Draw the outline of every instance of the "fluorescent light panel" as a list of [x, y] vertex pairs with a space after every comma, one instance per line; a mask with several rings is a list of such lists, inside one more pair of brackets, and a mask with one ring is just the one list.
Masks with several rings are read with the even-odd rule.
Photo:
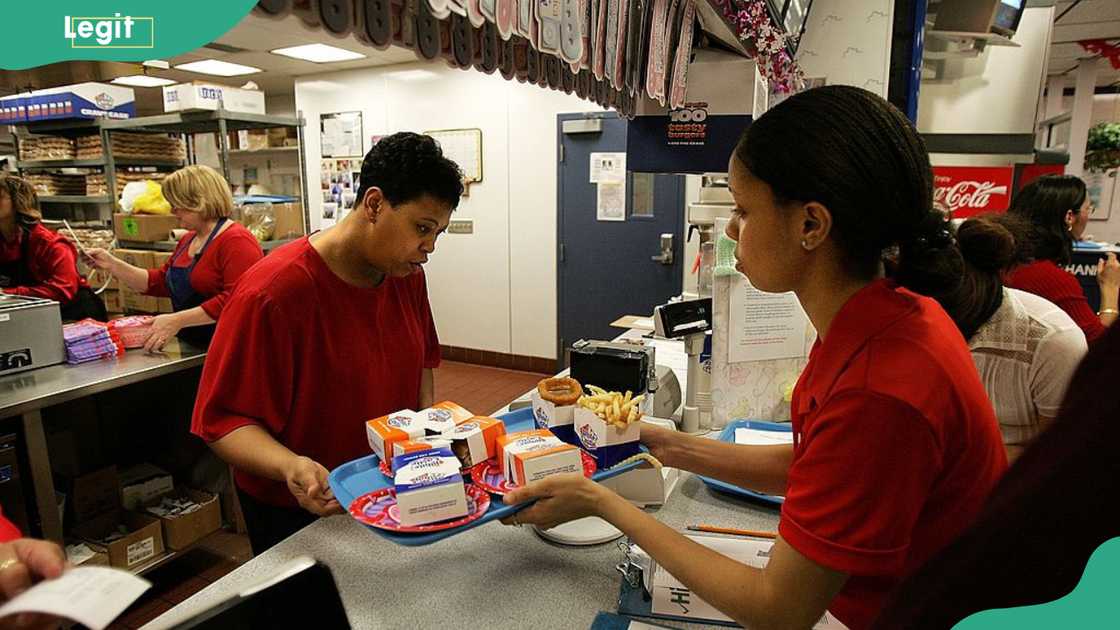
[[208, 59], [176, 65], [174, 69], [197, 73], [228, 77], [259, 73], [261, 69], [249, 66], [212, 59]]
[[318, 63], [325, 63], [347, 61], [365, 58], [366, 55], [356, 52], [319, 43], [280, 48], [272, 50], [271, 53], [297, 59]]
[[172, 80], [141, 74], [114, 78], [111, 83], [122, 85], [138, 87], [160, 87], [174, 84], [176, 82]]

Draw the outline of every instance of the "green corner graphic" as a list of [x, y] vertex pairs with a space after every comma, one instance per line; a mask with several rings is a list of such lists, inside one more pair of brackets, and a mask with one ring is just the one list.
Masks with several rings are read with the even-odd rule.
[[1026, 630], [1062, 628], [1099, 628], [1116, 627], [1117, 621], [1114, 606], [1120, 582], [1120, 536], [1103, 543], [1090, 557], [1081, 580], [1071, 593], [1057, 600], [1038, 605], [983, 611], [970, 616], [955, 626], [953, 630], [984, 630], [1013, 628], [1017, 630]]
[[12, 2], [5, 5], [9, 26], [8, 41], [0, 55], [0, 69], [19, 70], [62, 61], [80, 60], [99, 61], [139, 61], [172, 57], [195, 49], [220, 37], [234, 27], [256, 4], [255, 0], [196, 0], [192, 2], [153, 2], [149, 0], [53, 0], [49, 2]]

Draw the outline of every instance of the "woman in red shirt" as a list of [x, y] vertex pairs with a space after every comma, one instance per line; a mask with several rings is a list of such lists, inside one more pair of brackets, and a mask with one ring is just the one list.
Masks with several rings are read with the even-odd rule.
[[97, 267], [108, 271], [131, 289], [148, 295], [172, 298], [174, 313], [157, 315], [144, 347], [146, 351], [159, 350], [175, 335], [202, 347], [208, 346], [214, 327], [240, 276], [263, 256], [259, 243], [246, 228], [229, 219], [233, 206], [229, 185], [214, 169], [203, 165], [192, 165], [172, 173], [162, 183], [162, 191], [183, 228], [190, 230], [180, 240], [172, 256], [159, 270], [147, 270], [128, 264], [102, 249], [89, 250], [88, 256]]
[[1061, 267], [1071, 262], [1073, 237], [1076, 228], [1091, 211], [1085, 183], [1075, 176], [1049, 175], [1035, 180], [1022, 189], [1013, 199], [1008, 215], [1025, 221], [1025, 238], [1018, 248], [1017, 257], [1020, 264], [1009, 272], [1005, 281], [1007, 286], [1039, 295], [1060, 307], [1081, 327], [1089, 343], [1095, 341], [1117, 319], [1120, 293], [1120, 263], [1112, 252], [1098, 263], [1097, 279], [1101, 292], [1100, 311], [1094, 314], [1077, 279]]
[[363, 159], [356, 207], [336, 226], [277, 249], [242, 278], [220, 321], [202, 374], [191, 429], [233, 468], [252, 548], [258, 554], [321, 516], [342, 512], [327, 483], [327, 470], [369, 453], [364, 421], [404, 409], [423, 409], [434, 403], [433, 369], [440, 363], [440, 349], [422, 271], [462, 194], [461, 173], [431, 137], [401, 132], [381, 139]]
[[105, 321], [106, 313], [103, 303], [93, 292], [84, 278], [78, 273], [76, 248], [70, 241], [43, 226], [36, 193], [29, 183], [17, 176], [0, 176], [0, 283], [0, 291], [9, 294], [50, 299], [60, 303], [62, 319], [76, 320], [88, 317]]
[[[954, 323], [935, 301], [904, 288], [936, 266], [927, 264], [952, 242], [943, 218], [932, 209], [932, 175], [926, 148], [906, 117], [880, 97], [850, 86], [828, 86], [793, 95], [748, 127], [729, 163], [729, 184], [736, 206], [726, 234], [737, 241], [737, 268], [761, 291], [795, 293], [820, 336], [794, 391], [791, 405], [793, 446], [736, 445], [642, 425], [642, 441], [663, 463], [785, 498], [777, 539], [765, 569], [754, 569], [697, 544], [601, 486], [579, 476], [552, 477], [505, 496], [508, 503], [538, 500], [510, 520], [546, 526], [593, 514], [611, 522], [694, 593], [747, 628], [811, 628], [827, 608], [851, 630], [868, 628], [894, 586], [970, 524], [1007, 464], [998, 425], [966, 345]], [[883, 278], [882, 252], [898, 245], [900, 284]]]

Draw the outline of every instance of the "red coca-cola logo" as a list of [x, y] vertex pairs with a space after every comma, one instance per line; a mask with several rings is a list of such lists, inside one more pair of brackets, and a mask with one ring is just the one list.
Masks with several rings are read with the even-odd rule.
[[1012, 167], [934, 167], [934, 205], [957, 219], [985, 212], [997, 212], [1004, 211], [1009, 207], [1012, 176]]

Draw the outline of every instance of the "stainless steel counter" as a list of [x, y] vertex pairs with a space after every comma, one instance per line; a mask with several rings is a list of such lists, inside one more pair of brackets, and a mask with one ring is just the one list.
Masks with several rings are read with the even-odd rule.
[[44, 538], [62, 542], [62, 525], [55, 502], [53, 480], [40, 409], [201, 365], [205, 357], [206, 351], [176, 340], [169, 344], [162, 355], [148, 355], [139, 350], [129, 350], [123, 357], [75, 365], [63, 364], [0, 377], [0, 420], [17, 416], [21, 419], [36, 504], [40, 517]]

